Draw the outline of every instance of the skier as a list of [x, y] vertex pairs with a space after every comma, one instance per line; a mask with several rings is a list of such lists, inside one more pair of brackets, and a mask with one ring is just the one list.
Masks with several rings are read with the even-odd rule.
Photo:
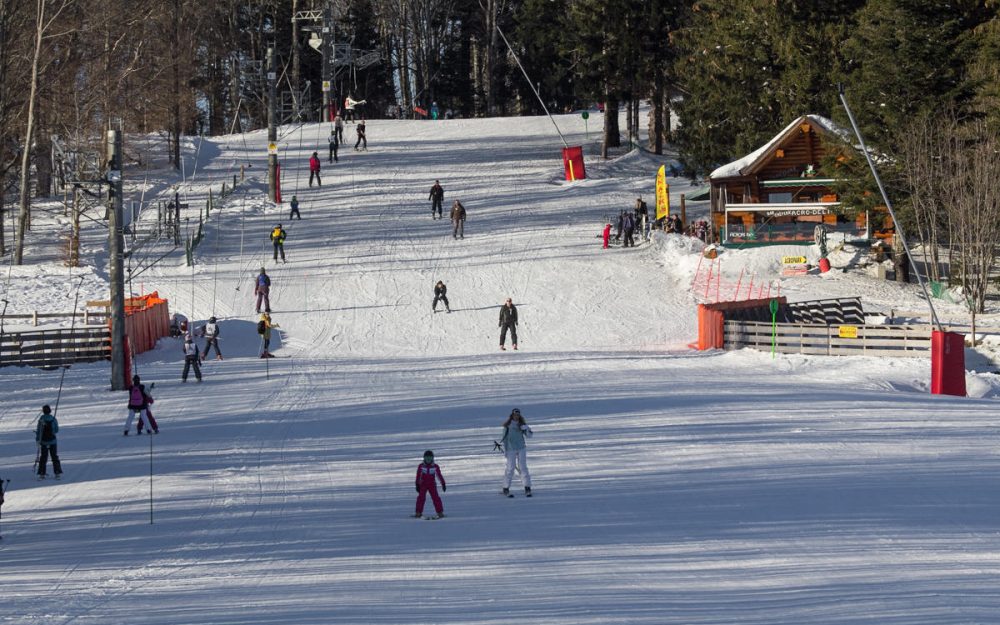
[[531, 497], [531, 479], [526, 460], [526, 438], [532, 437], [533, 433], [518, 408], [514, 408], [503, 425], [503, 437], [501, 441], [506, 459], [506, 466], [502, 494], [508, 497], [514, 497], [509, 491], [515, 469], [519, 472], [526, 496]]
[[38, 464], [37, 475], [40, 480], [46, 478], [46, 468], [49, 456], [51, 455], [53, 471], [56, 479], [60, 479], [62, 472], [60, 460], [57, 453], [57, 434], [59, 427], [55, 416], [51, 414], [51, 409], [49, 405], [44, 405], [36, 427], [35, 437], [38, 448]]
[[187, 330], [188, 321], [185, 316], [179, 313], [173, 313], [170, 320], [169, 336], [174, 337], [181, 337]]
[[331, 132], [329, 139], [329, 150], [328, 163], [339, 162], [338, 155], [339, 140], [338, 142], [336, 127]]
[[[439, 180], [435, 180], [435, 184], [431, 187], [429, 197], [432, 202], [432, 219], [441, 218], [442, 216], [442, 207], [444, 191], [439, 182]], [[435, 210], [437, 215], [435, 218]]]
[[432, 305], [432, 311], [436, 312], [436, 306], [438, 301], [442, 301], [446, 307], [447, 312], [450, 313], [450, 306], [446, 296], [447, 288], [443, 282], [439, 280], [434, 287], [434, 299]]
[[634, 217], [631, 212], [624, 212], [622, 219], [622, 225], [624, 232], [624, 238], [623, 247], [635, 247], [633, 236], [635, 224]]
[[450, 215], [453, 225], [453, 239], [461, 238], [464, 239], [464, 223], [466, 219], [466, 210], [459, 200], [456, 199], [453, 204]]
[[[132, 385], [129, 390], [128, 416], [124, 428], [124, 435], [127, 436], [133, 420], [137, 415], [141, 425], [143, 418], [143, 412], [148, 412], [148, 407], [152, 403], [152, 399], [146, 392], [139, 375], [134, 375], [132, 379]], [[158, 428], [151, 420], [152, 431], [158, 432]], [[137, 426], [141, 432], [141, 426]]]
[[220, 331], [216, 316], [212, 316], [203, 329], [203, 334], [206, 338], [206, 342], [203, 354], [202, 359], [207, 359], [210, 349], [214, 348], [217, 354], [216, 360], [224, 360], [219, 346], [218, 339]]
[[290, 212], [289, 221], [296, 217], [301, 220], [299, 209], [299, 203], [296, 196], [293, 195], [290, 204]]
[[505, 350], [505, 340], [508, 329], [511, 334], [512, 346], [514, 350], [517, 350], [517, 336], [516, 332], [517, 320], [517, 309], [513, 304], [511, 298], [507, 298], [499, 313], [499, 327], [501, 328], [500, 341], [500, 349]]
[[263, 341], [263, 349], [260, 358], [270, 358], [275, 357], [269, 351], [269, 346], [272, 332], [272, 328], [281, 327], [276, 324], [272, 323], [271, 316], [267, 313], [263, 313], [258, 323], [257, 330], [261, 336]]
[[[269, 276], [267, 275], [264, 267], [262, 267], [259, 274], [256, 279], [255, 284], [254, 293], [257, 297], [255, 310], [258, 315], [261, 311], [261, 304], [263, 301], [266, 313], [271, 311], [269, 300], [269, 289], [271, 282]], [[277, 244], [275, 244], [275, 250], [277, 250]], [[277, 251], [274, 253], [277, 255]], [[273, 232], [272, 239], [273, 241]]]
[[283, 245], [287, 235], [286, 231], [284, 231], [280, 223], [275, 226], [270, 235], [270, 239], [272, 242], [274, 249], [274, 253], [273, 257], [274, 261], [278, 260], [279, 252], [281, 257], [282, 262], [287, 262], [285, 256]]
[[309, 180], [309, 187], [312, 187], [314, 177], [318, 186], [322, 186], [320, 177], [321, 167], [321, 163], [318, 154], [315, 150], [309, 160], [310, 175]]
[[443, 503], [437, 491], [437, 479], [441, 482], [442, 491], [446, 492], [446, 484], [440, 468], [434, 461], [434, 453], [430, 450], [424, 451], [423, 462], [417, 467], [415, 487], [418, 494], [414, 517], [422, 517], [426, 495], [430, 494], [438, 518], [444, 517]]
[[198, 348], [194, 342], [192, 337], [188, 336], [185, 340], [183, 351], [185, 357], [184, 362], [184, 367], [182, 375], [182, 382], [186, 382], [188, 376], [189, 370], [193, 367], [196, 378], [198, 382], [202, 382], [202, 377], [200, 369], [200, 356]]
[[603, 230], [602, 236], [603, 240], [603, 249], [608, 249], [610, 236], [611, 227], [611, 223], [607, 223]]
[[336, 136], [338, 146], [344, 142], [343, 134], [344, 128], [344, 121], [339, 113], [335, 116], [334, 123], [334, 129]]
[[357, 151], [359, 150], [359, 145], [362, 145], [362, 150], [367, 151], [366, 128], [366, 124], [363, 117], [356, 127], [357, 139], [354, 149]]

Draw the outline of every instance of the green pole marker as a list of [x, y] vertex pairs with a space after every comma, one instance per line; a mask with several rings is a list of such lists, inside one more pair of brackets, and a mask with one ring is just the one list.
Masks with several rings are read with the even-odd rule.
[[769, 302], [769, 306], [772, 317], [772, 359], [775, 359], [776, 349], [776, 316], [779, 306], [778, 299], [773, 299]]
[[585, 130], [586, 140], [589, 141], [589, 125], [587, 121], [589, 118], [589, 112], [583, 111], [581, 115], [582, 118], [585, 122]]

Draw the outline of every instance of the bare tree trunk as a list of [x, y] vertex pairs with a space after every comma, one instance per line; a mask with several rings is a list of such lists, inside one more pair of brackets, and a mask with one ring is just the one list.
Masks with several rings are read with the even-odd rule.
[[[292, 51], [291, 86], [293, 95], [296, 99], [295, 103], [297, 111], [301, 109], [301, 103], [297, 101], [299, 97], [301, 69], [300, 66], [300, 57], [299, 24], [297, 20], [293, 19], [291, 37], [292, 37]], [[299, 0], [291, 0], [291, 11], [294, 18], [298, 10]]]
[[[176, 170], [181, 170], [180, 153], [180, 137], [181, 133], [180, 102], [181, 95], [180, 88], [180, 59], [176, 55], [171, 64], [173, 85], [172, 94], [171, 126], [170, 131], [172, 142], [170, 158]], [[174, 0], [173, 28], [172, 33], [173, 49], [179, 52], [181, 48], [180, 43], [180, 18], [181, 4], [180, 0]]]
[[608, 159], [609, 148], [616, 147], [620, 147], [621, 141], [619, 123], [619, 103], [612, 94], [606, 92], [605, 99], [605, 103], [603, 135], [601, 154], [601, 158]]
[[39, 66], [43, 36], [45, 31], [45, 16], [46, 0], [37, 0], [35, 43], [32, 62], [25, 136], [21, 158], [19, 210], [14, 257], [14, 264], [23, 265], [24, 241], [30, 217], [30, 158], [32, 151], [35, 109], [35, 103], [38, 87]]

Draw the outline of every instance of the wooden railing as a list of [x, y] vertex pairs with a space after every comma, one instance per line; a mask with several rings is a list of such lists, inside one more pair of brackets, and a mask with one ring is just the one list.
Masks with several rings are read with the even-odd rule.
[[[926, 325], [915, 326], [897, 325], [831, 325], [779, 323], [774, 325], [774, 348], [776, 352], [821, 355], [854, 355], [904, 357], [924, 356], [930, 351], [932, 326]], [[772, 323], [728, 320], [724, 322], [724, 348], [729, 350], [747, 347], [767, 351], [772, 350]]]
[[20, 332], [7, 332], [0, 335], [0, 366], [10, 366], [55, 367], [82, 362], [91, 362], [110, 359], [111, 348], [110, 333], [107, 326]]

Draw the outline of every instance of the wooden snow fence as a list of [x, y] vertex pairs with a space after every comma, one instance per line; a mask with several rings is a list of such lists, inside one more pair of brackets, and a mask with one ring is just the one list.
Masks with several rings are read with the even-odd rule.
[[110, 359], [111, 348], [110, 333], [107, 326], [93, 327], [85, 327], [19, 332], [8, 332], [0, 335], [0, 366], [25, 366], [48, 368], [83, 362], [91, 362]]
[[783, 298], [777, 298], [778, 308], [773, 326], [769, 299], [699, 305], [699, 350], [714, 348], [732, 350], [746, 347], [767, 351], [773, 348], [776, 352], [821, 355], [854, 355], [899, 357], [922, 356], [930, 352], [932, 327], [928, 325], [866, 325], [859, 298], [845, 298], [789, 303]]
[[854, 355], [900, 357], [927, 356], [930, 350], [932, 329], [930, 325], [911, 326], [903, 325], [841, 325], [776, 323], [773, 329], [771, 323], [739, 321], [726, 321], [724, 327], [724, 349], [731, 350], [746, 347], [767, 351], [772, 349], [772, 329], [775, 352], [783, 353], [848, 356]]
[[[0, 366], [28, 366], [44, 368], [64, 366], [82, 362], [91, 362], [111, 359], [110, 322], [97, 327], [90, 326], [23, 332], [7, 332], [0, 335]], [[130, 352], [139, 354], [154, 348], [158, 339], [169, 335], [169, 318], [168, 303], [155, 293], [126, 300], [126, 332]], [[97, 301], [86, 304], [91, 307], [110, 308], [110, 302]]]

